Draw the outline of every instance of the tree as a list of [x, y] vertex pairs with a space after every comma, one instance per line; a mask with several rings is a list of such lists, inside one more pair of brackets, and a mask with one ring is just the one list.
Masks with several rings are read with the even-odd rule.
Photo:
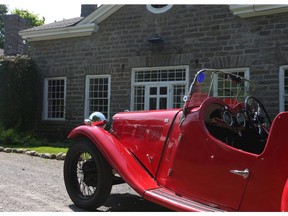
[[29, 10], [17, 9], [17, 8], [15, 9], [10, 13], [15, 14], [16, 14], [25, 19], [29, 21], [33, 28], [34, 27], [39, 26], [44, 24], [45, 22], [45, 17], [42, 17], [42, 19], [40, 19], [38, 13], [37, 15], [28, 11]]
[[4, 26], [4, 20], [6, 13], [7, 15], [8, 10], [7, 6], [3, 4], [0, 4], [0, 48], [4, 48], [4, 33], [5, 35]]
[[6, 128], [15, 128], [21, 131], [29, 130], [33, 128], [35, 122], [37, 106], [37, 100], [39, 92], [39, 88], [38, 69], [36, 63], [30, 58], [26, 56], [16, 55], [18, 56], [8, 56], [2, 55], [0, 58], [0, 125], [2, 124]]
[[[43, 16], [41, 20], [38, 15], [32, 13], [27, 10], [19, 9], [15, 9], [10, 13], [15, 14], [16, 14], [25, 19], [29, 21], [32, 27], [43, 25], [45, 23], [45, 19]], [[5, 34], [5, 30], [4, 25], [5, 15], [6, 15], [8, 11], [8, 7], [4, 4], [0, 4], [0, 48], [4, 49]]]

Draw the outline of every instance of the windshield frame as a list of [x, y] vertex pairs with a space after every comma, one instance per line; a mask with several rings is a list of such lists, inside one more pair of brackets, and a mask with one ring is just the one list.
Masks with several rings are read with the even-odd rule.
[[[216, 89], [218, 92], [218, 78], [223, 80], [226, 82], [230, 82], [236, 85], [237, 90], [235, 95], [230, 95], [229, 98], [235, 102], [239, 101], [240, 95], [243, 94], [243, 97], [251, 96], [251, 92], [255, 91], [255, 84], [251, 81], [247, 79], [232, 72], [225, 71], [216, 69], [202, 69], [196, 73], [194, 77], [193, 81], [190, 86], [188, 93], [183, 99], [185, 103], [183, 108], [189, 108], [196, 107], [201, 105], [203, 101], [210, 97], [215, 97], [222, 98], [217, 94], [213, 94], [215, 91], [215, 86], [217, 87]], [[199, 91], [199, 86], [204, 85], [204, 80], [206, 83], [206, 92]], [[210, 84], [209, 81], [209, 73], [210, 75]], [[218, 76], [223, 74], [223, 77]]]

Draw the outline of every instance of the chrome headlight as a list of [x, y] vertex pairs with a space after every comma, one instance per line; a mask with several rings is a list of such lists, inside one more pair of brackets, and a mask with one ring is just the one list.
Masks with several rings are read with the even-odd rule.
[[105, 128], [107, 121], [105, 116], [100, 112], [93, 112], [89, 117], [89, 119], [86, 119], [84, 122], [85, 125], [96, 126]]

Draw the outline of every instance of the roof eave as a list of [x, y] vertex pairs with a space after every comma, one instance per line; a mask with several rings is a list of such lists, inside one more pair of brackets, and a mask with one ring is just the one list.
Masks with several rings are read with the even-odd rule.
[[87, 24], [72, 26], [67, 27], [63, 28], [47, 29], [43, 30], [36, 30], [26, 31], [28, 30], [20, 31], [19, 33], [22, 37], [24, 39], [28, 41], [36, 41], [49, 40], [66, 38], [79, 37], [84, 36], [88, 36], [97, 31], [99, 27], [97, 24], [93, 23], [87, 23]]
[[279, 5], [281, 4], [275, 5], [255, 5], [252, 4], [248, 5], [230, 5], [230, 10], [233, 14], [238, 16], [242, 18], [252, 17], [266, 15], [275, 14], [279, 13], [288, 12], [288, 5]]

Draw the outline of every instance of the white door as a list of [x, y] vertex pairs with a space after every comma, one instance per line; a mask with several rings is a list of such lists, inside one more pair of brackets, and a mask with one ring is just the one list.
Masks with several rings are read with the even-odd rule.
[[167, 109], [169, 104], [169, 89], [167, 85], [147, 85], [146, 88], [146, 96], [145, 96], [147, 103], [146, 101], [145, 108], [147, 110], [152, 110]]

